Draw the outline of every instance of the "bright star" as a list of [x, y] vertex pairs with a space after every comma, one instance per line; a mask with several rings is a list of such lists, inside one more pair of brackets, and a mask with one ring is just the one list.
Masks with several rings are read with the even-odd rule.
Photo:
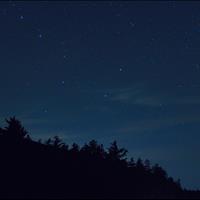
[[107, 93], [106, 93], [102, 96], [105, 98], [106, 98], [110, 95]]
[[135, 25], [131, 20], [129, 23], [131, 27], [134, 27]]

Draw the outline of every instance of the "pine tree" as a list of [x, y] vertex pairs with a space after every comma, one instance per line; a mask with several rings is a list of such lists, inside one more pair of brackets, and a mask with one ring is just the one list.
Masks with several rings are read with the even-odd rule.
[[117, 143], [115, 140], [112, 144], [111, 142], [111, 145], [108, 150], [108, 157], [113, 160], [124, 160], [124, 162], [127, 158], [126, 157], [128, 151], [127, 150], [123, 148], [119, 148], [117, 145]]
[[28, 133], [22, 125], [21, 122], [14, 117], [9, 118], [11, 119], [6, 119], [6, 123], [7, 121], [8, 126], [4, 128], [4, 131], [3, 131], [6, 137], [10, 138], [14, 141], [16, 141], [21, 140], [26, 138], [24, 137], [26, 137]]

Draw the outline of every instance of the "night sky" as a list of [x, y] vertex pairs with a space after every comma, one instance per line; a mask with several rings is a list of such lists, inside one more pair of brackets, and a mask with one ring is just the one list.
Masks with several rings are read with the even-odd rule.
[[200, 148], [200, 38], [200, 2], [178, 2], [173, 1], [143, 2], [80, 1], [68, 2], [35, 2], [6, 1], [0, 3], [0, 116], [1, 126], [5, 126], [4, 119], [14, 115], [18, 118], [29, 131], [31, 136], [36, 139], [40, 138], [44, 139], [57, 135], [69, 144], [76, 142], [81, 145], [93, 138], [107, 147], [113, 140], [117, 140], [119, 145], [129, 149], [129, 155], [136, 158], [149, 159], [153, 164], [158, 163], [165, 168], [170, 176], [181, 179], [183, 186], [192, 189], [200, 188], [200, 160], [199, 156]]

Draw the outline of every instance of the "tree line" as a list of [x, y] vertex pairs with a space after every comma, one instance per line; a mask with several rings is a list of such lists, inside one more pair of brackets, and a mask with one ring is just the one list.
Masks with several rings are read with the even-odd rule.
[[75, 143], [70, 146], [65, 143], [57, 136], [42, 142], [42, 140], [34, 141], [22, 125], [21, 122], [14, 117], [6, 119], [7, 126], [0, 129], [0, 157], [1, 161], [0, 170], [0, 198], [117, 198], [200, 198], [200, 191], [190, 191], [182, 188], [180, 180], [175, 180], [167, 174], [167, 173], [159, 164], [151, 165], [150, 160], [143, 160], [139, 158], [135, 160], [134, 158], [128, 159], [127, 156], [128, 151], [124, 148], [119, 147], [116, 141], [112, 142], [106, 150], [102, 144], [98, 144], [97, 140], [92, 140], [81, 147]]

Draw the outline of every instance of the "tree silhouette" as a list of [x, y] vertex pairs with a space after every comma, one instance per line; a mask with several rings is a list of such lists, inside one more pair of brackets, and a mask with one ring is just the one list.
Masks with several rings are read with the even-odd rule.
[[80, 148], [78, 144], [74, 143], [72, 144], [72, 148], [69, 150], [74, 153], [78, 153], [80, 150]]
[[152, 168], [152, 170], [153, 174], [154, 174], [158, 177], [166, 178], [167, 177], [167, 173], [166, 172], [162, 167], [157, 164], [155, 164]]
[[52, 143], [52, 139], [50, 138], [46, 140], [48, 141], [45, 142], [46, 145], [51, 145]]
[[97, 141], [95, 140], [91, 140], [89, 143], [84, 145], [81, 149], [82, 152], [93, 156], [104, 158], [105, 156], [105, 152], [102, 144], [99, 145]]
[[61, 139], [57, 136], [54, 136], [53, 146], [56, 147], [60, 148], [60, 146], [61, 148], [64, 144]]
[[141, 171], [144, 171], [145, 169], [143, 162], [141, 158], [138, 158], [138, 159], [136, 163], [136, 168]]
[[131, 158], [129, 162], [128, 163], [128, 167], [133, 168], [137, 165], [136, 164], [134, 160], [134, 158]]
[[[24, 137], [26, 137], [28, 133], [22, 125], [21, 122], [14, 117], [9, 118], [11, 119], [6, 119], [6, 121], [8, 125], [8, 126], [3, 129], [1, 129], [1, 132], [3, 132], [5, 136], [11, 139], [16, 141], [21, 140], [26, 138]], [[30, 139], [30, 136], [27, 137]]]
[[37, 143], [38, 142], [40, 144], [42, 144], [42, 139], [38, 139]]
[[151, 170], [151, 165], [149, 160], [147, 158], [144, 162], [144, 166], [145, 170], [150, 172]]
[[52, 139], [50, 138], [46, 141], [33, 141], [18, 119], [13, 117], [6, 121], [8, 125], [4, 128], [0, 128], [0, 157], [1, 161], [0, 170], [0, 198], [87, 198], [100, 199], [109, 198], [113, 199], [156, 198], [200, 198], [200, 191], [193, 191], [182, 189], [180, 180], [175, 180], [167, 175], [166, 171], [158, 164], [151, 166], [149, 159], [144, 161], [140, 158], [135, 162], [133, 158], [128, 161], [127, 154], [127, 150], [123, 148], [119, 148], [115, 140], [106, 151], [102, 144], [98, 144], [97, 140], [92, 140], [81, 147], [74, 142], [70, 149], [57, 135]]
[[111, 142], [111, 145], [108, 150], [108, 157], [113, 160], [124, 160], [128, 159], [126, 157], [128, 151], [127, 150], [123, 148], [119, 148], [116, 141], [115, 140], [112, 144]]

